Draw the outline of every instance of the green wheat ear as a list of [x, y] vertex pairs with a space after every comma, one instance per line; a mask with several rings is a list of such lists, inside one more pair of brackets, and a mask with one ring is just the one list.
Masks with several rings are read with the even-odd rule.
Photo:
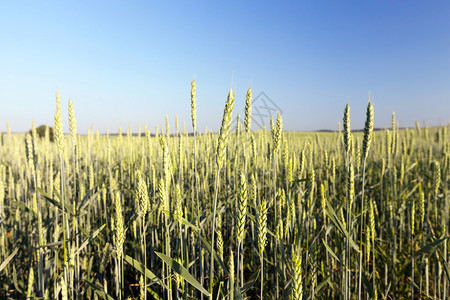
[[241, 172], [241, 176], [239, 201], [239, 211], [238, 224], [237, 233], [238, 245], [241, 244], [244, 238], [245, 228], [245, 223], [247, 212], [247, 202], [248, 198], [247, 183], [244, 173]]
[[68, 293], [67, 284], [65, 280], [64, 281], [64, 277], [61, 277], [60, 283], [61, 285], [61, 292], [62, 300], [67, 300], [68, 298]]
[[196, 83], [194, 79], [191, 83], [191, 115], [193, 130], [195, 133], [196, 129]]
[[175, 213], [175, 217], [177, 220], [181, 220], [183, 217], [183, 213], [182, 198], [182, 194], [181, 189], [179, 184], [177, 184], [176, 187], [176, 196]]
[[350, 141], [351, 137], [350, 124], [350, 106], [351, 105], [347, 104], [344, 111], [343, 123], [344, 129], [343, 133], [345, 149], [347, 153], [350, 153], [350, 148], [351, 144]]
[[123, 246], [125, 239], [125, 234], [123, 216], [122, 211], [121, 196], [119, 191], [117, 191], [115, 195], [115, 212], [116, 216], [115, 221], [115, 244], [118, 257], [119, 258], [123, 257]]
[[354, 170], [352, 162], [351, 164], [350, 162], [349, 169], [347, 180], [347, 187], [348, 195], [349, 207], [351, 211], [351, 209], [353, 204], [354, 196]]
[[138, 169], [137, 173], [138, 187], [138, 196], [140, 213], [142, 214], [142, 217], [144, 217], [149, 208], [149, 199], [147, 186], [145, 181], [142, 177], [142, 175], [140, 171]]
[[246, 98], [245, 113], [244, 125], [245, 129], [246, 132], [249, 133], [251, 125], [252, 104], [252, 91], [250, 87], [247, 92]]
[[261, 204], [259, 213], [258, 218], [258, 229], [259, 233], [258, 238], [258, 246], [260, 257], [264, 250], [267, 243], [267, 209], [266, 202], [264, 199]]
[[321, 184], [320, 187], [320, 194], [321, 204], [321, 208], [323, 213], [324, 219], [325, 221], [326, 215], [326, 202], [325, 189], [323, 184]]
[[26, 136], [26, 141], [27, 159], [28, 165], [31, 171], [33, 176], [36, 174], [35, 157], [34, 150], [34, 146], [32, 138], [29, 133]]
[[371, 237], [373, 241], [375, 238], [375, 216], [374, 207], [375, 205], [373, 200], [370, 200], [369, 217], [369, 221], [370, 225]]
[[27, 299], [31, 298], [33, 290], [33, 286], [35, 282], [34, 274], [34, 270], [32, 266], [31, 265], [29, 272], [28, 280], [27, 293]]
[[231, 285], [230, 285], [231, 287], [234, 286], [235, 276], [235, 271], [234, 254], [232, 250], [230, 248], [230, 254], [228, 264], [229, 274], [229, 278]]
[[140, 290], [140, 294], [139, 298], [140, 300], [144, 300], [145, 298], [145, 291], [143, 275], [141, 273], [139, 282]]
[[433, 183], [434, 191], [435, 195], [437, 195], [439, 191], [439, 188], [441, 180], [441, 176], [440, 163], [437, 161], [433, 161], [432, 165], [433, 175]]
[[422, 184], [419, 184], [419, 202], [420, 220], [421, 224], [423, 224], [425, 215], [425, 200], [424, 193], [422, 189]]
[[73, 103], [71, 99], [69, 99], [69, 104], [68, 108], [69, 112], [69, 123], [70, 133], [73, 145], [74, 146], [78, 145], [77, 144], [77, 124], [75, 116], [74, 108]]
[[217, 253], [218, 255], [221, 259], [223, 262], [223, 255], [224, 243], [222, 233], [222, 228], [221, 226], [217, 226], [217, 231], [216, 229], [217, 237]]
[[277, 117], [276, 128], [275, 126], [272, 128], [273, 132], [272, 131], [273, 141], [273, 152], [276, 153], [279, 151], [281, 143], [283, 128], [282, 119], [280, 114], [278, 112]]
[[166, 200], [167, 198], [167, 194], [165, 184], [165, 180], [162, 178], [160, 178], [158, 186], [159, 197], [160, 201], [161, 209], [164, 210], [169, 210], [168, 204]]
[[167, 141], [162, 137], [161, 136], [160, 141], [161, 148], [163, 152], [163, 169], [165, 181], [165, 187], [168, 189], [170, 186], [170, 179], [172, 175], [172, 169], [171, 164], [169, 151], [167, 143]]
[[374, 111], [373, 106], [369, 100], [369, 102], [367, 108], [366, 117], [366, 121], [364, 130], [363, 149], [363, 155], [362, 160], [368, 159], [367, 158], [371, 142], [373, 135]]
[[56, 142], [60, 155], [62, 155], [64, 151], [64, 143], [63, 126], [61, 112], [61, 107], [60, 96], [58, 92], [56, 94], [56, 112], [54, 118], [55, 134], [55, 138]]
[[299, 249], [294, 250], [292, 254], [293, 272], [293, 299], [297, 300], [301, 300], [303, 295], [302, 273], [302, 268], [301, 270], [302, 263], [302, 259], [300, 247], [295, 247]]
[[170, 136], [170, 127], [169, 120], [167, 114], [165, 116], [166, 135], [168, 139]]
[[224, 159], [225, 154], [229, 136], [229, 133], [234, 105], [235, 94], [233, 92], [231, 88], [228, 96], [227, 101], [225, 105], [221, 128], [220, 129], [217, 148], [216, 155], [216, 163], [219, 169], [221, 169], [223, 165]]

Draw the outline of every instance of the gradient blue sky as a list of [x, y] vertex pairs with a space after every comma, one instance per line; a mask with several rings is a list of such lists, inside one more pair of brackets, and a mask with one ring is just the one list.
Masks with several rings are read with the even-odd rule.
[[14, 132], [29, 130], [33, 119], [38, 124], [52, 124], [55, 110], [55, 92], [59, 91], [65, 112], [70, 97], [74, 102], [79, 131], [84, 134], [91, 126], [104, 132], [107, 127], [115, 133], [120, 125], [125, 129], [130, 125], [136, 132], [138, 124], [147, 124], [153, 132], [155, 124], [163, 125], [166, 113], [174, 129], [175, 114], [190, 129], [190, 83], [195, 75], [197, 83], [198, 128], [218, 130], [228, 90], [232, 83], [236, 93], [236, 111], [243, 111], [246, 90], [251, 84], [255, 95], [263, 90], [283, 111], [284, 129], [292, 130], [336, 129], [348, 101], [351, 106], [352, 128], [363, 128], [368, 92], [372, 93], [375, 110], [375, 127], [389, 127], [392, 111], [396, 112], [400, 126], [414, 126], [414, 121], [429, 125], [444, 125], [450, 121], [450, 1], [324, 1], [269, 2], [261, 1], [103, 1], [0, 1], [0, 130], [5, 132], [8, 119]]

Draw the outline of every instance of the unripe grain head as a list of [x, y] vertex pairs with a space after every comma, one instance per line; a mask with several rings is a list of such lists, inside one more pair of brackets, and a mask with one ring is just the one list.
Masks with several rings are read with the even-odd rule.
[[350, 145], [351, 147], [350, 138], [351, 133], [350, 128], [350, 108], [349, 104], [347, 104], [344, 111], [343, 123], [344, 129], [343, 133], [345, 149], [348, 154], [350, 151]]
[[374, 111], [373, 106], [369, 100], [369, 102], [367, 107], [366, 118], [365, 126], [364, 130], [363, 149], [363, 154], [362, 159], [366, 161], [368, 154], [371, 142], [373, 135]]
[[247, 92], [246, 98], [245, 113], [244, 125], [245, 129], [246, 132], [249, 133], [251, 125], [252, 104], [252, 91], [250, 87]]
[[56, 112], [54, 118], [55, 136], [55, 140], [60, 154], [61, 156], [64, 150], [64, 141], [63, 126], [61, 113], [61, 109], [60, 96], [58, 92], [56, 95]]
[[193, 130], [195, 133], [196, 129], [196, 83], [194, 79], [191, 83], [191, 115]]
[[227, 145], [229, 136], [229, 132], [231, 124], [232, 114], [234, 107], [234, 103], [235, 95], [231, 88], [228, 96], [227, 101], [225, 105], [221, 128], [220, 129], [217, 147], [216, 156], [216, 163], [219, 169], [222, 168], [224, 160]]

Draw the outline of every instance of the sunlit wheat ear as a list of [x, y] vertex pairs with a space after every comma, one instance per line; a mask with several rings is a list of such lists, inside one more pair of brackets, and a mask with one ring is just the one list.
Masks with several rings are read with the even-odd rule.
[[167, 194], [165, 185], [164, 181], [165, 182], [163, 178], [162, 177], [159, 181], [158, 188], [160, 203], [162, 211], [163, 210], [168, 210], [169, 208], [167, 202]]
[[69, 267], [72, 271], [74, 269], [75, 265], [75, 249], [76, 251], [75, 247], [71, 247], [70, 251], [69, 260]]
[[389, 130], [386, 130], [386, 142], [385, 140], [386, 146], [386, 154], [389, 156], [391, 153], [392, 149], [392, 145], [391, 134]]
[[65, 280], [64, 281], [64, 277], [61, 277], [60, 283], [61, 289], [61, 294], [62, 300], [68, 300], [68, 293], [67, 284]]
[[161, 136], [160, 141], [161, 148], [163, 152], [163, 168], [165, 183], [164, 183], [167, 190], [170, 186], [170, 180], [172, 173], [172, 169], [171, 164], [169, 151], [166, 140], [162, 137]]
[[195, 132], [196, 130], [196, 83], [194, 79], [191, 83], [191, 115], [193, 131]]
[[314, 189], [315, 185], [315, 173], [314, 169], [311, 169], [308, 175], [309, 180], [308, 181], [309, 202], [310, 207], [311, 206], [313, 202]]
[[252, 106], [252, 91], [250, 87], [247, 92], [246, 99], [245, 111], [245, 115], [244, 124], [245, 130], [248, 134], [250, 132], [251, 124]]
[[287, 204], [288, 204], [287, 221], [286, 228], [287, 226], [286, 233], [287, 234], [288, 234], [288, 230], [292, 229], [291, 222], [294, 223], [295, 223], [296, 218], [295, 203], [294, 199], [291, 198]]
[[231, 88], [228, 96], [227, 101], [225, 105], [221, 128], [220, 129], [217, 147], [216, 156], [216, 163], [219, 169], [222, 168], [226, 151], [229, 135], [229, 130], [231, 125], [232, 113], [233, 112], [235, 95]]
[[60, 96], [58, 92], [56, 95], [56, 112], [54, 118], [54, 123], [55, 131], [54, 129], [55, 135], [55, 140], [60, 154], [61, 156], [64, 150], [64, 143], [63, 126], [61, 113], [61, 109]]
[[422, 189], [422, 184], [420, 184], [419, 187], [419, 204], [420, 220], [421, 224], [423, 224], [425, 215], [425, 200], [424, 193]]
[[301, 300], [303, 295], [302, 271], [301, 267], [302, 265], [302, 259], [300, 247], [297, 248], [299, 249], [293, 250], [292, 256], [293, 270], [293, 290], [292, 288], [293, 296], [292, 300], [293, 299], [297, 300]]
[[351, 209], [353, 204], [354, 198], [354, 172], [353, 165], [354, 164], [350, 163], [349, 168], [349, 170], [347, 178], [347, 187], [348, 197], [347, 202], [348, 200], [350, 211]]
[[216, 229], [217, 237], [217, 253], [219, 257], [223, 260], [224, 249], [224, 245], [222, 233], [222, 219], [221, 214], [218, 214], [216, 219], [217, 231]]
[[439, 191], [439, 188], [441, 180], [441, 176], [440, 163], [437, 161], [433, 161], [432, 165], [433, 175], [433, 186], [435, 195], [437, 195]]
[[179, 220], [181, 220], [183, 217], [183, 211], [182, 200], [182, 196], [181, 189], [179, 184], [177, 184], [176, 187], [176, 195], [175, 214], [175, 218]]
[[360, 146], [359, 137], [357, 137], [355, 143], [356, 149], [355, 160], [356, 166], [355, 166], [358, 171], [360, 169], [361, 161], [361, 151]]
[[326, 214], [326, 202], [325, 193], [325, 189], [323, 184], [321, 184], [320, 187], [321, 206], [324, 218], [325, 220]]
[[244, 173], [241, 173], [240, 189], [239, 202], [239, 212], [238, 223], [237, 234], [238, 244], [241, 244], [243, 242], [245, 230], [245, 223], [247, 212], [247, 202], [248, 198], [247, 183]]
[[366, 253], [366, 259], [369, 260], [370, 260], [371, 242], [371, 231], [370, 227], [366, 225], [366, 230], [365, 235], [366, 241], [366, 249], [365, 247]]
[[165, 116], [165, 122], [166, 132], [166, 136], [169, 137], [170, 135], [170, 127], [169, 120], [167, 114]]
[[251, 184], [250, 195], [250, 199], [251, 203], [255, 208], [256, 209], [258, 203], [257, 202], [257, 191], [256, 180], [254, 174], [252, 174], [251, 177]]
[[234, 285], [235, 277], [235, 267], [234, 258], [234, 254], [232, 250], [230, 250], [230, 254], [228, 263], [229, 279], [232, 287]]
[[287, 170], [288, 168], [289, 153], [289, 149], [288, 145], [287, 140], [284, 140], [283, 143], [283, 164], [285, 169]]
[[28, 280], [27, 293], [27, 299], [31, 298], [33, 291], [33, 286], [35, 281], [34, 274], [34, 270], [32, 266], [31, 265], [29, 272]]
[[373, 106], [369, 100], [369, 102], [367, 108], [366, 116], [366, 120], [364, 129], [363, 150], [363, 154], [362, 159], [366, 161], [368, 154], [373, 135], [374, 112]]
[[151, 137], [151, 131], [147, 128], [145, 128], [145, 134], [146, 140], [147, 152], [150, 156], [152, 148]]
[[299, 172], [300, 176], [302, 176], [302, 174], [305, 168], [305, 163], [306, 157], [304, 152], [303, 150], [300, 154]]
[[138, 187], [138, 191], [139, 209], [142, 216], [143, 218], [147, 212], [149, 208], [149, 199], [147, 186], [145, 181], [142, 177], [142, 175], [140, 171], [138, 169], [137, 173]]
[[33, 143], [32, 138], [29, 133], [28, 135], [27, 133], [26, 140], [27, 159], [29, 169], [34, 177], [36, 170], [36, 168], [34, 160], [34, 147]]
[[250, 142], [252, 151], [252, 156], [254, 159], [257, 153], [256, 152], [256, 144], [255, 139], [251, 134], [250, 138]]
[[73, 103], [71, 99], [69, 99], [68, 111], [69, 115], [69, 123], [70, 133], [73, 145], [74, 146], [76, 146], [77, 142], [77, 124], [75, 116], [74, 108]]
[[375, 228], [375, 205], [373, 200], [370, 200], [369, 214], [369, 218], [370, 226], [371, 236], [372, 240], [374, 240], [376, 235]]
[[144, 300], [145, 298], [145, 292], [144, 279], [142, 274], [141, 273], [139, 282], [140, 290], [140, 300]]
[[278, 112], [277, 117], [276, 127], [273, 128], [273, 152], [276, 153], [279, 151], [281, 143], [283, 128], [281, 115]]
[[263, 200], [261, 204], [260, 209], [258, 216], [258, 229], [259, 233], [258, 238], [258, 246], [260, 257], [264, 250], [267, 243], [267, 208], [265, 200]]
[[294, 177], [293, 179], [293, 160], [291, 157], [288, 162], [287, 178], [290, 185], [292, 185], [293, 181]]
[[351, 144], [350, 143], [350, 137], [351, 133], [350, 128], [350, 106], [351, 105], [347, 104], [344, 111], [343, 124], [344, 129], [343, 133], [345, 149], [348, 154], [350, 151]]
[[121, 258], [123, 254], [123, 246], [125, 238], [125, 234], [123, 218], [122, 211], [121, 196], [119, 191], [118, 190], [115, 194], [115, 212], [116, 216], [115, 221], [115, 247], [117, 252], [118, 258]]

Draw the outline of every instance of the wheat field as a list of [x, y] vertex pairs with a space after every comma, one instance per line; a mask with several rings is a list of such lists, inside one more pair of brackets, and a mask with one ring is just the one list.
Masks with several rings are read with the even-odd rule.
[[[247, 92], [245, 115], [235, 128], [231, 126], [235, 97], [232, 89], [227, 96], [219, 133], [200, 133], [196, 127], [196, 85], [193, 81], [190, 102], [192, 121], [188, 129], [170, 128], [168, 117], [165, 126], [122, 131], [113, 135], [89, 131], [87, 135], [77, 133], [76, 102], [69, 101], [67, 111], [57, 95], [55, 122], [41, 134], [33, 124], [33, 131], [25, 134], [2, 133], [0, 152], [0, 298], [17, 299], [378, 299], [448, 299], [450, 278], [448, 248], [450, 151], [449, 126], [429, 128], [399, 129], [393, 113], [391, 128], [373, 131], [375, 103], [368, 102], [364, 131], [352, 132], [350, 124], [350, 106], [343, 103], [342, 130], [326, 133], [300, 133], [283, 131], [282, 118], [278, 115], [267, 130], [251, 131], [251, 90]], [[62, 117], [68, 110], [69, 124], [62, 124]]]

